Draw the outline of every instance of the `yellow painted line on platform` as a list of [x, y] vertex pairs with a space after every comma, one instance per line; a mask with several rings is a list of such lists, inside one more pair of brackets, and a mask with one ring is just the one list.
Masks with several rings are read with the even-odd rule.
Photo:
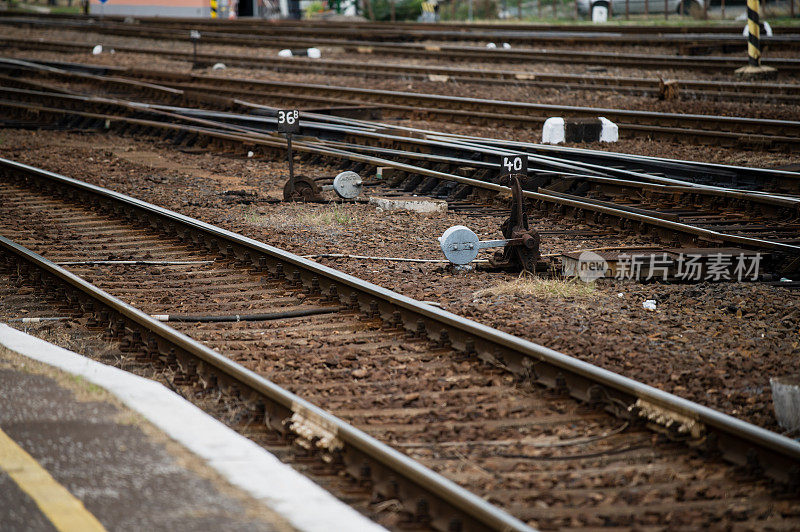
[[103, 525], [86, 509], [81, 501], [76, 498], [53, 478], [38, 462], [0, 429], [0, 469], [6, 472], [17, 485], [34, 500], [42, 512], [54, 526], [58, 530], [63, 532], [104, 531]]

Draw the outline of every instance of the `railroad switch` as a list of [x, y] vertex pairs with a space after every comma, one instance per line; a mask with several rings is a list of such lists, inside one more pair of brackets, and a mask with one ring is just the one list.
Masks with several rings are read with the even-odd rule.
[[463, 266], [475, 260], [480, 249], [502, 247], [502, 251], [497, 251], [489, 261], [490, 266], [507, 270], [535, 272], [540, 258], [540, 236], [536, 231], [530, 228], [520, 182], [518, 176], [512, 176], [511, 180], [512, 200], [510, 217], [500, 226], [504, 239], [481, 241], [473, 231], [464, 226], [452, 226], [439, 238], [440, 246], [446, 258], [453, 264]]
[[333, 190], [341, 199], [355, 199], [360, 195], [365, 184], [360, 176], [356, 172], [345, 171], [332, 178], [328, 177], [312, 178], [302, 175], [297, 175], [287, 181], [284, 187], [284, 201], [301, 202], [326, 202], [321, 192]]

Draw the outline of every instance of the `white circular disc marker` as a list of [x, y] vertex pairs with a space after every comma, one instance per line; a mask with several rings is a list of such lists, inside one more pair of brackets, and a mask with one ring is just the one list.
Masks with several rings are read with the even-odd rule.
[[480, 249], [478, 236], [471, 230], [465, 226], [458, 225], [448, 228], [439, 239], [441, 249], [447, 259], [452, 263], [458, 265], [463, 265], [468, 264], [476, 258]]
[[348, 199], [353, 199], [361, 194], [363, 187], [361, 177], [356, 172], [350, 171], [346, 171], [339, 174], [334, 178], [333, 185], [334, 190], [341, 198]]

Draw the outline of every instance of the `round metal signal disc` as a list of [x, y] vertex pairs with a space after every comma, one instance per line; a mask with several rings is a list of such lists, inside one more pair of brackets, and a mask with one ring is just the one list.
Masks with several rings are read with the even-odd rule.
[[345, 199], [352, 199], [360, 195], [362, 191], [362, 179], [356, 172], [350, 171], [346, 171], [339, 174], [334, 178], [333, 185], [334, 191], [341, 197]]
[[442, 251], [447, 259], [453, 264], [462, 265], [468, 264], [474, 260], [477, 256], [479, 251], [479, 240], [477, 235], [471, 230], [464, 226], [459, 225], [448, 228], [439, 239]]

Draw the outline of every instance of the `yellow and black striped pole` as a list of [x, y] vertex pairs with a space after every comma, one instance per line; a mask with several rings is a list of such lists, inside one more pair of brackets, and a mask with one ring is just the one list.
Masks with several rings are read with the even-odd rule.
[[741, 76], [751, 78], [763, 78], [770, 77], [776, 73], [774, 68], [761, 65], [760, 17], [759, 19], [760, 4], [760, 0], [747, 0], [747, 33], [748, 65], [737, 69], [736, 73]]
[[747, 16], [748, 38], [748, 65], [757, 67], [760, 66], [761, 58], [760, 33], [759, 6], [759, 0], [747, 0]]
[[210, 0], [210, 17], [213, 18], [218, 18], [218, 0]]

